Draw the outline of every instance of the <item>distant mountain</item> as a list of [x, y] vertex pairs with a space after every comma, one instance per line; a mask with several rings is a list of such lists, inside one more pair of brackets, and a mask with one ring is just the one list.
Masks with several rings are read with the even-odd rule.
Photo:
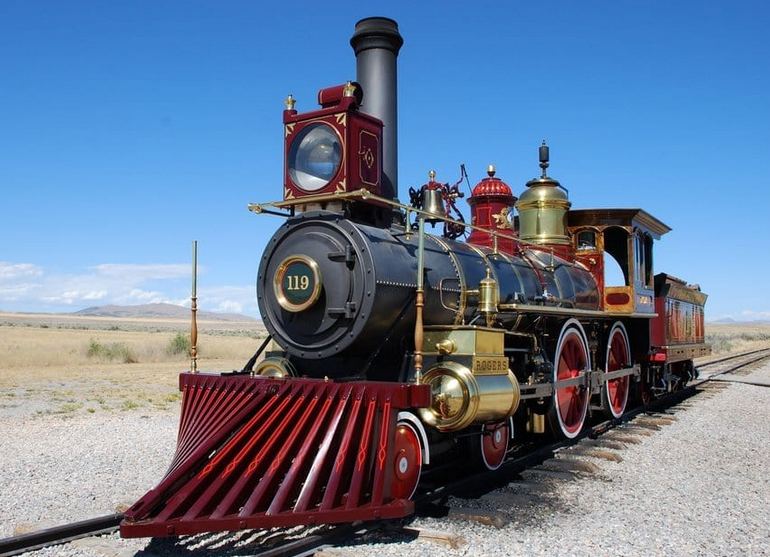
[[766, 325], [770, 323], [767, 319], [741, 320], [737, 320], [729, 317], [719, 318], [720, 319], [710, 320], [705, 321], [708, 324], [723, 324], [727, 325], [731, 324], [736, 325]]
[[[151, 318], [190, 319], [190, 309], [186, 307], [167, 303], [153, 303], [138, 305], [109, 305], [89, 307], [73, 313], [73, 315], [102, 317], [133, 318]], [[245, 315], [233, 313], [220, 313], [198, 310], [197, 315], [198, 319], [205, 320], [236, 322], [245, 321], [256, 321], [256, 319]]]

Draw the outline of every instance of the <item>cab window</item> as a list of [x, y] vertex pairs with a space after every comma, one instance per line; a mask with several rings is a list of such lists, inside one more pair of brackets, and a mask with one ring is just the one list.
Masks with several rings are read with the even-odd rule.
[[604, 254], [605, 282], [605, 286], [631, 286], [631, 277], [629, 274], [629, 233], [624, 229], [620, 227], [608, 227], [604, 232]]
[[592, 251], [596, 249], [596, 232], [592, 230], [584, 230], [577, 233], [576, 246], [577, 251]]
[[653, 285], [653, 237], [649, 234], [644, 234], [644, 247], [645, 261], [646, 263], [644, 281], [646, 286], [652, 289]]

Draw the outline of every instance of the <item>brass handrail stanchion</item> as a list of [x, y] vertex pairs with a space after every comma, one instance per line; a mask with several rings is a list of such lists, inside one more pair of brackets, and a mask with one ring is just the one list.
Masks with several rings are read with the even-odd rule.
[[425, 217], [421, 213], [418, 218], [418, 240], [417, 267], [416, 310], [416, 316], [414, 338], [415, 346], [414, 355], [415, 383], [420, 385], [423, 366], [423, 344], [424, 340], [423, 321], [424, 293], [424, 227]]
[[198, 334], [197, 327], [197, 241], [193, 241], [192, 246], [192, 283], [191, 306], [191, 347], [190, 351], [191, 361], [191, 372], [197, 373], [197, 338]]

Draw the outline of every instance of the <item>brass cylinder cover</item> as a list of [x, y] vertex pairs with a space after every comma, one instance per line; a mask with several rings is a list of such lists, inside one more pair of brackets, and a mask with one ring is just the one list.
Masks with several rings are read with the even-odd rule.
[[519, 213], [519, 236], [523, 241], [539, 244], [569, 244], [570, 240], [567, 231], [567, 212], [571, 205], [565, 192], [559, 188], [559, 183], [551, 178], [546, 177], [533, 180], [527, 183], [527, 189], [515, 205]]
[[297, 375], [296, 370], [293, 365], [288, 359], [281, 357], [268, 357], [258, 363], [253, 373], [258, 376], [278, 378], [293, 377]]
[[429, 425], [441, 431], [458, 431], [471, 425], [501, 420], [510, 416], [517, 410], [520, 399], [520, 390], [518, 382], [514, 375], [509, 371], [503, 374], [491, 375], [474, 375], [468, 367], [455, 362], [443, 362], [431, 368], [423, 377], [423, 383], [431, 385], [432, 401], [429, 407], [420, 410], [422, 420]]

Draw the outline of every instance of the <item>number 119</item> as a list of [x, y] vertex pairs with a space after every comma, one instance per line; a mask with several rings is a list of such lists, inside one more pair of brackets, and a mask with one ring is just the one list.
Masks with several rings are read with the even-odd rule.
[[287, 290], [291, 291], [296, 290], [306, 290], [309, 286], [309, 280], [308, 276], [304, 275], [288, 275], [287, 278], [288, 285], [287, 286]]

